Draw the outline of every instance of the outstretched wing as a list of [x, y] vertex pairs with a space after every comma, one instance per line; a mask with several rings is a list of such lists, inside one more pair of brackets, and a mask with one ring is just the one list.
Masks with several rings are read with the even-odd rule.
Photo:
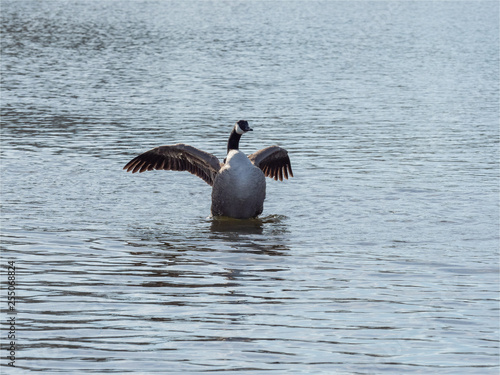
[[270, 146], [254, 153], [248, 156], [251, 162], [256, 166], [261, 169], [266, 177], [270, 177], [282, 181], [284, 176], [285, 180], [293, 176], [290, 160], [286, 150], [277, 146]]
[[154, 148], [136, 157], [126, 164], [124, 168], [127, 172], [131, 171], [132, 173], [156, 170], [164, 170], [187, 171], [199, 177], [212, 186], [216, 175], [220, 168], [220, 164], [218, 158], [211, 154], [185, 144], [177, 144], [169, 146], [162, 146]]

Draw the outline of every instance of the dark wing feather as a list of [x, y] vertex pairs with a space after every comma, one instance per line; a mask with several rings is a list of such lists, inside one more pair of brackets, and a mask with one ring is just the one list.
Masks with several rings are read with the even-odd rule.
[[164, 170], [187, 171], [199, 177], [212, 186], [216, 175], [220, 168], [220, 164], [218, 158], [211, 154], [185, 144], [178, 144], [170, 146], [162, 146], [154, 148], [136, 157], [126, 164], [123, 169], [132, 173], [156, 170]]
[[293, 174], [289, 157], [286, 150], [277, 146], [270, 146], [254, 153], [248, 156], [253, 164], [261, 169], [266, 177], [270, 177], [281, 181], [285, 178], [293, 177]]

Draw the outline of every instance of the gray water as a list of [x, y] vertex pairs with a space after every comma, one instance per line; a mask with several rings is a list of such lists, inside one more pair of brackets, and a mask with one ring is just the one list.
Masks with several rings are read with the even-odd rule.
[[[6, 330], [2, 331], [2, 368], [5, 373], [98, 373], [353, 374], [499, 374], [499, 146], [499, 4], [495, 1], [425, 2], [249, 1], [2, 1], [2, 98], [2, 270], [13, 260], [16, 266], [16, 369], [7, 367]], [[240, 149], [248, 154], [275, 143], [289, 150], [295, 177], [285, 182], [270, 181], [263, 216], [251, 221], [215, 221], [210, 216], [210, 186], [189, 173], [158, 171], [132, 175], [121, 169], [131, 158], [155, 146], [184, 142], [223, 158], [230, 129], [238, 119], [247, 119], [255, 131], [243, 136]], [[6, 273], [2, 273], [2, 328], [6, 328]]]

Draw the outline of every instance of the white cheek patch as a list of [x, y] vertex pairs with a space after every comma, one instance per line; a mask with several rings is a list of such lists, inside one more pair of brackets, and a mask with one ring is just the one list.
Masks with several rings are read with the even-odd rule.
[[236, 124], [236, 130], [237, 134], [241, 135], [245, 133], [244, 132], [240, 127], [239, 124]]

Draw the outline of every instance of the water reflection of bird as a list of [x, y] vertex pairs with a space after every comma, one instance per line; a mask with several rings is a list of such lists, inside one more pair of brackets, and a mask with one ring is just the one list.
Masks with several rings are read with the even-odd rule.
[[262, 213], [266, 190], [265, 177], [270, 177], [281, 181], [293, 176], [287, 150], [277, 146], [271, 146], [260, 150], [248, 156], [239, 150], [239, 140], [244, 133], [252, 130], [246, 120], [240, 120], [235, 125], [228, 140], [226, 157], [221, 164], [218, 158], [211, 154], [185, 144], [179, 144], [156, 147], [136, 157], [126, 164], [124, 169], [133, 173], [155, 170], [166, 170], [187, 171], [199, 177], [212, 186], [212, 203], [211, 210], [213, 217], [226, 216], [241, 219], [255, 218]]

